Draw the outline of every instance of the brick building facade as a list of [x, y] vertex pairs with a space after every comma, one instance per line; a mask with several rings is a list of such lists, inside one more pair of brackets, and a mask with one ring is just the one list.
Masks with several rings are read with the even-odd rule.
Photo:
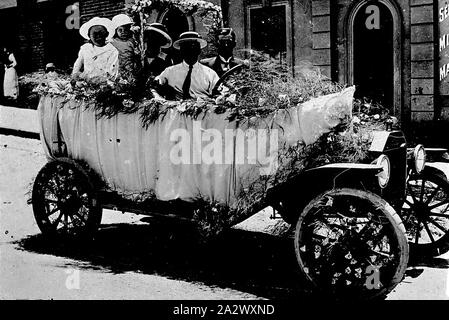
[[79, 2], [80, 6], [81, 24], [87, 21], [93, 17], [101, 15], [101, 16], [106, 17], [110, 19], [115, 15], [123, 12], [126, 0], [82, 0]]
[[[80, 46], [84, 41], [78, 33], [80, 25], [95, 16], [111, 18], [116, 14], [124, 12], [125, 4], [133, 0], [1, 0], [0, 5], [0, 45], [11, 46], [14, 50], [18, 63], [18, 70], [21, 74], [43, 69], [46, 63], [52, 62], [62, 69], [70, 69], [75, 60]], [[195, 17], [186, 16], [180, 11], [173, 11], [156, 12], [150, 17], [148, 22], [162, 22], [168, 25], [169, 33], [176, 38], [182, 31], [195, 30], [203, 34], [207, 32], [202, 24], [197, 22]], [[220, 0], [213, 0], [214, 3], [219, 4]]]
[[[420, 141], [449, 146], [449, 141], [444, 137], [449, 131], [449, 47], [449, 5], [443, 0], [225, 0], [228, 12], [228, 22], [239, 34], [238, 49], [260, 49], [260, 35], [266, 33], [264, 45], [279, 53], [272, 56], [285, 56], [285, 62], [294, 68], [301, 68], [305, 62], [310, 62], [333, 80], [351, 85], [355, 83], [360, 96], [368, 96], [381, 101], [386, 106], [403, 122], [403, 128], [413, 140], [418, 135]], [[253, 26], [257, 19], [264, 19], [265, 27], [259, 23]], [[281, 38], [284, 43], [280, 45], [277, 40]], [[282, 31], [276, 26], [282, 24]]]
[[46, 63], [53, 62], [63, 69], [67, 69], [76, 57], [77, 51], [82, 41], [79, 37], [78, 31], [75, 26], [67, 25], [67, 21], [72, 15], [76, 14], [77, 9], [71, 7], [76, 3], [72, 0], [7, 0], [0, 2], [0, 45], [11, 46], [15, 53], [18, 64], [18, 70], [19, 74], [43, 69]]

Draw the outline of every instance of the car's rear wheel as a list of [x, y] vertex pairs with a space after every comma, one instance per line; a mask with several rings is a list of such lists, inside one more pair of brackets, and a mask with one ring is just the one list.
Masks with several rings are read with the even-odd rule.
[[96, 191], [90, 177], [82, 167], [70, 159], [64, 158], [49, 162], [41, 169], [36, 178], [33, 186], [32, 197], [32, 202], [34, 214], [37, 224], [44, 235], [51, 236], [56, 236], [73, 239], [91, 237], [98, 228], [101, 221], [102, 212], [102, 208], [98, 199]]
[[375, 194], [359, 190], [343, 188], [329, 191], [322, 194], [309, 203], [300, 214], [297, 221], [294, 240], [296, 257], [302, 274], [315, 290], [338, 299], [366, 299], [383, 298], [402, 280], [407, 266], [408, 258], [408, 246], [404, 228], [399, 217], [393, 208], [386, 202]]

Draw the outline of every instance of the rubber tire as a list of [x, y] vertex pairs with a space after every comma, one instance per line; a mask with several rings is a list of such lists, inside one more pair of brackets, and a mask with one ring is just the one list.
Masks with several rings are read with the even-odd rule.
[[[101, 222], [102, 214], [102, 208], [93, 182], [86, 170], [72, 159], [66, 158], [59, 158], [45, 164], [39, 172], [33, 184], [32, 197], [32, 206], [36, 222], [43, 235], [49, 237], [61, 237], [61, 235], [48, 225], [45, 224], [42, 219], [46, 212], [45, 209], [45, 204], [42, 200], [41, 186], [41, 182], [49, 172], [56, 170], [56, 165], [63, 165], [73, 170], [75, 175], [87, 186], [89, 196], [91, 199], [91, 204], [89, 207], [89, 215], [85, 229], [79, 234], [75, 238], [86, 240], [90, 240], [98, 229]], [[64, 234], [64, 238], [74, 238]]]
[[[347, 188], [338, 188], [322, 193], [311, 201], [303, 210], [297, 220], [294, 238], [294, 244], [296, 259], [299, 265], [301, 274], [310, 286], [317, 291], [319, 291], [323, 288], [318, 288], [317, 286], [304, 270], [304, 264], [301, 258], [299, 244], [302, 234], [302, 223], [307, 215], [317, 204], [321, 202], [324, 196], [349, 196], [357, 196], [373, 203], [373, 205], [382, 210], [382, 211], [391, 223], [396, 236], [400, 252], [399, 257], [399, 262], [394, 275], [387, 285], [385, 282], [382, 289], [376, 290], [376, 294], [369, 297], [368, 300], [381, 299], [385, 298], [387, 294], [393, 290], [403, 279], [406, 271], [409, 257], [409, 248], [405, 232], [406, 231], [400, 217], [396, 212], [391, 205], [377, 195], [371, 192]], [[337, 299], [339, 297], [332, 297]]]

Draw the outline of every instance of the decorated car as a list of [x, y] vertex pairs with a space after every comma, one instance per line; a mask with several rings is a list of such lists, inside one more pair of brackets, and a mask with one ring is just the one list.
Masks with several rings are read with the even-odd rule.
[[[181, 219], [195, 224], [200, 234], [207, 239], [259, 212], [266, 207], [272, 207], [294, 229], [293, 244], [299, 272], [315, 290], [340, 298], [368, 299], [385, 297], [404, 277], [409, 255], [409, 249], [404, 226], [396, 210], [406, 197], [405, 189], [407, 145], [402, 132], [382, 130], [372, 121], [354, 122], [353, 111], [354, 87], [346, 87], [333, 83], [311, 68], [305, 68], [294, 75], [271, 58], [255, 54], [246, 68], [237, 67], [223, 76], [212, 97], [203, 99], [174, 101], [161, 99], [153, 94], [152, 82], [120, 77], [115, 79], [74, 77], [64, 75], [45, 77], [36, 90], [41, 95], [38, 110], [41, 127], [41, 139], [48, 162], [37, 174], [32, 191], [32, 202], [35, 219], [42, 233], [50, 237], [82, 239], [92, 239], [100, 226], [103, 208], [114, 208], [124, 211]], [[144, 29], [145, 13], [156, 5], [166, 5], [169, 1], [139, 1], [131, 10], [140, 20], [140, 31]], [[194, 10], [216, 11], [216, 7], [204, 6]], [[190, 1], [173, 1], [185, 5]]]
[[[205, 237], [211, 236], [244, 220], [268, 206], [273, 207], [294, 229], [294, 247], [300, 271], [315, 289], [340, 297], [383, 297], [402, 280], [408, 262], [408, 246], [404, 227], [398, 214], [389, 203], [380, 197], [386, 180], [394, 179], [394, 174], [404, 163], [386, 168], [383, 155], [374, 163], [365, 163], [371, 148], [383, 148], [382, 153], [390, 152], [393, 143], [401, 155], [406, 153], [405, 139], [400, 132], [384, 132], [381, 140], [371, 133], [371, 128], [355, 127], [351, 121], [354, 87], [343, 88], [320, 79], [289, 79], [290, 83], [265, 83], [273, 89], [262, 88], [266, 95], [251, 96], [267, 79], [242, 87], [236, 81], [232, 89], [210, 101], [161, 101], [141, 93], [139, 101], [129, 100], [127, 83], [115, 84], [93, 80], [70, 80], [63, 77], [50, 80], [40, 86], [41, 97], [38, 110], [41, 124], [41, 139], [49, 161], [37, 175], [32, 192], [32, 204], [37, 223], [43, 233], [50, 236], [91, 238], [100, 225], [102, 208], [111, 208], [153, 215], [172, 216], [195, 223]], [[255, 67], [252, 73], [261, 71]]]

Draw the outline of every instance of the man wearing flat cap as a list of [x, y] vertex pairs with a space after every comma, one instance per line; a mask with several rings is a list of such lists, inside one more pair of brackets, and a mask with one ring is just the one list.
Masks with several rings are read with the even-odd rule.
[[183, 60], [181, 63], [171, 66], [166, 69], [156, 78], [161, 86], [168, 86], [172, 89], [175, 99], [204, 99], [212, 96], [214, 88], [219, 79], [217, 73], [210, 68], [199, 63], [198, 58], [203, 48], [208, 44], [197, 32], [189, 31], [181, 34], [178, 40], [173, 43], [173, 47], [180, 51], [180, 55]]
[[199, 62], [213, 69], [220, 77], [227, 71], [233, 67], [237, 65], [246, 65], [249, 63], [247, 61], [236, 58], [233, 55], [233, 50], [236, 45], [236, 37], [235, 33], [232, 28], [223, 28], [219, 30], [218, 37], [218, 54], [214, 57], [203, 59]]

